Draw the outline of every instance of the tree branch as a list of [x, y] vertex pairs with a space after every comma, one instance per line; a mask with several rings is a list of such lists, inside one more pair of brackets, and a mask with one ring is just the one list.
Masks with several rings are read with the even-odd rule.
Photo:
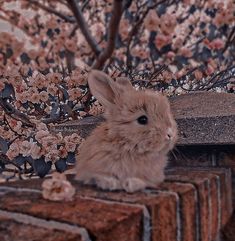
[[226, 42], [225, 46], [223, 50], [223, 53], [228, 49], [229, 45], [233, 43], [235, 39], [235, 26], [234, 26], [231, 31]]
[[106, 60], [111, 57], [115, 47], [116, 39], [118, 33], [119, 25], [123, 11], [123, 9], [122, 0], [114, 0], [113, 3], [112, 17], [111, 18], [108, 29], [108, 37], [107, 46], [100, 54], [92, 66], [93, 69], [101, 69], [103, 66]]
[[77, 23], [81, 31], [85, 38], [92, 50], [95, 54], [97, 56], [99, 56], [101, 49], [99, 48], [98, 44], [94, 38], [91, 34], [89, 30], [89, 28], [84, 18], [81, 10], [76, 0], [67, 0], [68, 3], [77, 21]]
[[37, 0], [30, 0], [29, 2], [36, 5], [37, 6], [42, 9], [59, 17], [67, 22], [71, 23], [75, 23], [76, 21], [76, 19], [72, 17], [68, 16], [67, 16], [64, 14], [60, 12], [59, 12], [52, 8], [44, 5], [42, 4]]
[[13, 118], [20, 121], [26, 125], [30, 127], [35, 127], [35, 124], [30, 121], [28, 117], [28, 116], [16, 109], [8, 102], [7, 101], [6, 99], [0, 98], [0, 106], [4, 109], [5, 113], [9, 115]]

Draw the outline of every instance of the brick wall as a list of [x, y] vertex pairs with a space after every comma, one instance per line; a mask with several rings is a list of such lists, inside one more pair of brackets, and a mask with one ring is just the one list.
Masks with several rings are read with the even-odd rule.
[[140, 240], [149, 241], [214, 241], [218, 237], [220, 228], [228, 221], [232, 211], [231, 194], [231, 174], [229, 169], [223, 168], [172, 168], [167, 170], [167, 179], [157, 190], [149, 189], [145, 191], [132, 194], [121, 192], [105, 192], [92, 187], [85, 187], [73, 181], [77, 191], [74, 201], [63, 203], [44, 200], [41, 195], [41, 180], [22, 181], [0, 185], [0, 241], [40, 240], [51, 241], [93, 240], [100, 241], [136, 241]]

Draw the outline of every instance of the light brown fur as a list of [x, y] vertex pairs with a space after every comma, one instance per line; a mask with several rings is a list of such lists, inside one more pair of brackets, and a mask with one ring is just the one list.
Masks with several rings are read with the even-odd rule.
[[[123, 189], [128, 192], [132, 192], [140, 190], [146, 187], [155, 187], [164, 180], [164, 169], [167, 163], [167, 154], [169, 150], [173, 148], [177, 137], [177, 127], [170, 110], [169, 102], [162, 94], [147, 90], [135, 90], [128, 81], [122, 78], [115, 82], [103, 72], [93, 70], [89, 76], [88, 81], [92, 92], [96, 97], [105, 107], [105, 115], [106, 121], [98, 127], [92, 133], [81, 146], [76, 165], [77, 179], [87, 184], [94, 184], [103, 189], [112, 190]], [[142, 125], [137, 122], [137, 118], [143, 115], [147, 116], [149, 122], [145, 125]]]

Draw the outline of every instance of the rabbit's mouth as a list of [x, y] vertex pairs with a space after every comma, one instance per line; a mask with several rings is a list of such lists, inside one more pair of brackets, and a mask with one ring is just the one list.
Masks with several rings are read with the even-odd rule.
[[167, 153], [174, 148], [176, 141], [177, 138], [175, 137], [169, 140], [166, 140], [166, 141], [162, 148], [160, 152], [163, 153]]

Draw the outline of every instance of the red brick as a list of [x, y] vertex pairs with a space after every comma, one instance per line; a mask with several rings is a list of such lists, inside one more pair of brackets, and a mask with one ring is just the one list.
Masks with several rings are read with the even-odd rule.
[[120, 202], [128, 204], [138, 205], [142, 205], [146, 206], [151, 216], [151, 231], [152, 241], [173, 241], [177, 240], [177, 232], [178, 228], [177, 217], [177, 208], [178, 202], [177, 198], [176, 193], [166, 192], [164, 193], [152, 190], [130, 194], [123, 192], [107, 192], [100, 190], [92, 188], [81, 186], [74, 182], [74, 184], [77, 188], [78, 195], [83, 195], [91, 198], [103, 200], [108, 200], [112, 202]]
[[0, 217], [0, 240], [3, 241], [25, 241], [29, 240], [34, 241], [67, 241], [82, 241], [82, 239], [80, 235], [67, 232], [60, 230], [52, 230], [27, 224], [27, 225], [17, 222], [9, 218], [4, 218]]
[[197, 209], [196, 189], [192, 184], [188, 183], [168, 182], [164, 182], [160, 187], [161, 189], [176, 193], [179, 195], [180, 201], [180, 206], [181, 232], [181, 236], [183, 241], [194, 241], [198, 240], [197, 238], [198, 234], [196, 229], [197, 221]]
[[221, 188], [222, 210], [222, 225], [225, 225], [230, 217], [233, 211], [233, 201], [232, 197], [233, 193], [232, 186], [232, 179], [231, 170], [227, 168], [212, 168], [214, 169], [209, 169], [220, 178]]
[[233, 211], [232, 198], [232, 179], [231, 170], [228, 168], [216, 168], [210, 167], [204, 168], [174, 168], [173, 172], [170, 173], [176, 173], [180, 174], [182, 178], [189, 172], [193, 175], [197, 177], [201, 176], [203, 178], [210, 178], [210, 179], [212, 183], [214, 178], [211, 176], [218, 176], [215, 178], [219, 179], [220, 192], [221, 200], [221, 209], [222, 215], [221, 213], [222, 225], [223, 225], [227, 222], [231, 215]]
[[115, 240], [130, 241], [134, 241], [141, 240], [142, 209], [137, 207], [131, 207], [127, 205], [115, 204], [117, 203], [109, 204], [100, 202], [93, 200], [89, 200], [77, 197], [73, 202], [51, 202], [43, 199], [39, 193], [22, 192], [18, 191], [19, 192], [7, 192], [4, 196], [0, 196], [1, 209], [13, 212], [18, 212], [44, 219], [51, 219], [60, 222], [64, 222], [85, 227], [97, 241]]
[[215, 238], [219, 231], [218, 220], [218, 213], [219, 215], [218, 208], [218, 190], [216, 184], [216, 176], [209, 174], [206, 176], [201, 173], [181, 170], [172, 171], [178, 175], [168, 176], [168, 179], [192, 183], [197, 188], [198, 192], [198, 204], [200, 223], [199, 235], [203, 241], [208, 241], [212, 239], [210, 238]]

